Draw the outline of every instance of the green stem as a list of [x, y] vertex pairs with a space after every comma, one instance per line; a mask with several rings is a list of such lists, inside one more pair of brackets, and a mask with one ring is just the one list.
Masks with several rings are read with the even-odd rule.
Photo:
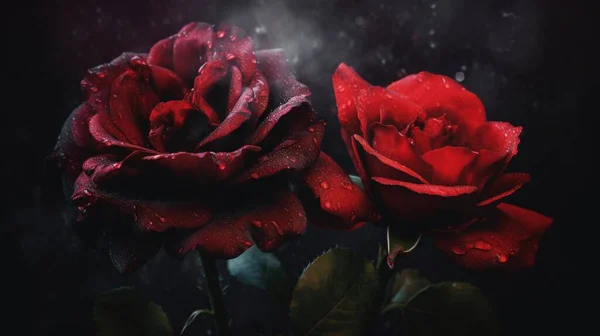
[[200, 256], [204, 270], [204, 273], [207, 281], [210, 299], [218, 330], [217, 334], [221, 336], [230, 336], [229, 330], [228, 319], [222, 295], [222, 291], [220, 285], [219, 276], [215, 261], [214, 259], [207, 257], [200, 253]]

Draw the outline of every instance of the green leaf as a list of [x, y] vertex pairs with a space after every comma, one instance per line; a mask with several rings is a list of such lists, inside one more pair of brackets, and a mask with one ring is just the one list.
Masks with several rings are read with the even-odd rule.
[[420, 233], [409, 232], [401, 229], [401, 225], [387, 225], [387, 241], [388, 247], [386, 260], [389, 268], [393, 270], [398, 256], [403, 253], [409, 253], [417, 246], [420, 241], [421, 237]]
[[161, 307], [152, 302], [143, 296], [139, 291], [134, 288], [128, 287], [122, 287], [116, 289], [110, 290], [99, 295], [94, 306], [94, 320], [97, 326], [98, 335], [103, 336], [168, 336], [173, 335], [173, 331], [171, 327], [168, 319]]
[[400, 303], [404, 304], [418, 292], [431, 284], [425, 277], [421, 276], [419, 270], [413, 269], [403, 269], [400, 273], [396, 273], [394, 279], [390, 283], [391, 287], [390, 289], [391, 303]]
[[377, 275], [373, 264], [364, 258], [354, 254], [351, 249], [335, 248], [316, 258], [305, 270], [301, 276], [294, 290], [290, 309], [292, 325], [295, 335], [323, 335], [327, 334], [348, 335], [359, 335], [365, 323], [371, 319], [374, 306], [373, 299], [377, 285]]
[[419, 336], [439, 335], [456, 336], [486, 335], [495, 336], [502, 334], [500, 325], [493, 311], [479, 289], [467, 283], [457, 282], [444, 282], [435, 285], [431, 285], [418, 292], [404, 304], [400, 303], [393, 303], [386, 308], [383, 313], [395, 319], [403, 319], [403, 323], [410, 335]]
[[353, 183], [358, 186], [362, 189], [364, 190], [364, 185], [362, 180], [359, 176], [353, 175], [349, 175], [350, 178]]
[[291, 282], [277, 257], [271, 253], [265, 253], [261, 251], [255, 245], [237, 258], [233, 259], [227, 261], [227, 267], [230, 273], [239, 281], [245, 284], [259, 288], [267, 291], [277, 299], [282, 300], [286, 306], [289, 302], [289, 298], [292, 287]]

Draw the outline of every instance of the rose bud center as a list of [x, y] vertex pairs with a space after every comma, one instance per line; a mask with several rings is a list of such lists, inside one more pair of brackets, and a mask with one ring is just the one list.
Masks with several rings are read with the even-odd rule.
[[210, 126], [208, 119], [205, 114], [190, 103], [185, 100], [163, 102], [155, 106], [150, 115], [150, 129], [148, 138], [153, 147], [160, 151], [166, 152], [185, 151], [189, 152], [193, 151], [198, 142], [204, 138], [214, 128]]

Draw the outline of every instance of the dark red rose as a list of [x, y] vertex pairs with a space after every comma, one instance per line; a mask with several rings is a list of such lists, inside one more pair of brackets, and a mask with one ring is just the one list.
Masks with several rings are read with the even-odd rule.
[[499, 201], [517, 190], [531, 178], [526, 173], [505, 173], [505, 168], [516, 153], [522, 127], [515, 127], [508, 123], [486, 121], [485, 109], [478, 97], [448, 77], [423, 72], [400, 79], [386, 88], [370, 85], [346, 64], [341, 64], [332, 76], [342, 134], [353, 160], [366, 188], [388, 215], [420, 232], [435, 232], [436, 244], [462, 265], [469, 268], [532, 266], [540, 235], [551, 225], [552, 219], [528, 210]]
[[[111, 241], [109, 253], [115, 265], [122, 271], [137, 268], [163, 247], [178, 257], [195, 249], [214, 257], [233, 258], [255, 244], [263, 251], [272, 251], [287, 239], [302, 234], [307, 224], [306, 211], [293, 189], [307, 191], [309, 206], [321, 203], [323, 210], [310, 207], [310, 212], [330, 220], [321, 224], [342, 229], [351, 229], [370, 219], [372, 214], [365, 194], [351, 183], [336, 163], [320, 150], [325, 124], [312, 109], [308, 100], [309, 88], [297, 81], [287, 67], [282, 50], [254, 51], [251, 39], [236, 27], [222, 27], [215, 32], [212, 25], [202, 23], [189, 23], [176, 34], [156, 43], [147, 54], [126, 53], [111, 62], [89, 70], [81, 83], [85, 100], [66, 121], [52, 157], [62, 168], [67, 181], [73, 189], [72, 200], [89, 219], [106, 221]], [[324, 189], [325, 180], [332, 186]]]

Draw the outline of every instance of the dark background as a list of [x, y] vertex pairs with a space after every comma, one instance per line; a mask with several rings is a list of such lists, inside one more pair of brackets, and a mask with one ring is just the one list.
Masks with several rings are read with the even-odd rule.
[[[579, 195], [595, 181], [586, 178], [593, 168], [583, 163], [593, 133], [586, 128], [595, 122], [584, 112], [583, 99], [590, 93], [586, 59], [591, 56], [582, 48], [594, 41], [583, 37], [592, 27], [573, 2], [521, 1], [412, 0], [396, 1], [343, 1], [339, 0], [271, 1], [196, 1], [190, 0], [113, 2], [108, 0], [85, 0], [38, 3], [5, 12], [9, 45], [3, 80], [8, 87], [3, 98], [3, 185], [5, 192], [2, 231], [5, 296], [20, 334], [45, 335], [66, 334], [93, 335], [92, 310], [95, 294], [120, 285], [136, 285], [164, 308], [178, 331], [193, 310], [208, 306], [206, 296], [195, 287], [203, 283], [197, 258], [189, 255], [182, 264], [161, 255], [135, 274], [121, 277], [112, 268], [107, 256], [77, 235], [72, 222], [73, 210], [65, 207], [58, 179], [45, 173], [43, 160], [51, 151], [64, 119], [81, 100], [79, 82], [87, 68], [109, 61], [125, 51], [146, 52], [155, 41], [174, 33], [188, 21], [227, 22], [240, 26], [252, 35], [258, 48], [283, 47], [299, 79], [311, 88], [314, 108], [329, 122], [323, 148], [351, 173], [351, 163], [340, 140], [330, 76], [340, 62], [346, 62], [373, 84], [384, 85], [408, 73], [426, 70], [454, 77], [457, 72], [465, 74], [462, 84], [481, 97], [490, 120], [507, 121], [524, 127], [518, 152], [509, 169], [531, 173], [533, 180], [509, 201], [554, 217], [555, 223], [541, 242], [536, 266], [516, 273], [472, 273], [461, 271], [434, 250], [426, 240], [406, 261], [407, 267], [418, 267], [431, 281], [464, 280], [478, 284], [495, 307], [509, 335], [540, 334], [555, 330], [566, 316], [556, 303], [563, 292], [561, 275], [572, 268], [560, 239], [584, 217]], [[353, 247], [359, 253], [373, 259], [383, 233], [370, 226], [348, 234], [310, 228], [300, 240], [278, 253], [290, 274], [297, 277], [305, 265], [324, 250], [336, 245]], [[225, 296], [236, 334], [245, 335], [255, 328], [269, 334], [285, 323], [285, 316], [270, 304], [263, 293], [226, 279], [230, 285]]]

